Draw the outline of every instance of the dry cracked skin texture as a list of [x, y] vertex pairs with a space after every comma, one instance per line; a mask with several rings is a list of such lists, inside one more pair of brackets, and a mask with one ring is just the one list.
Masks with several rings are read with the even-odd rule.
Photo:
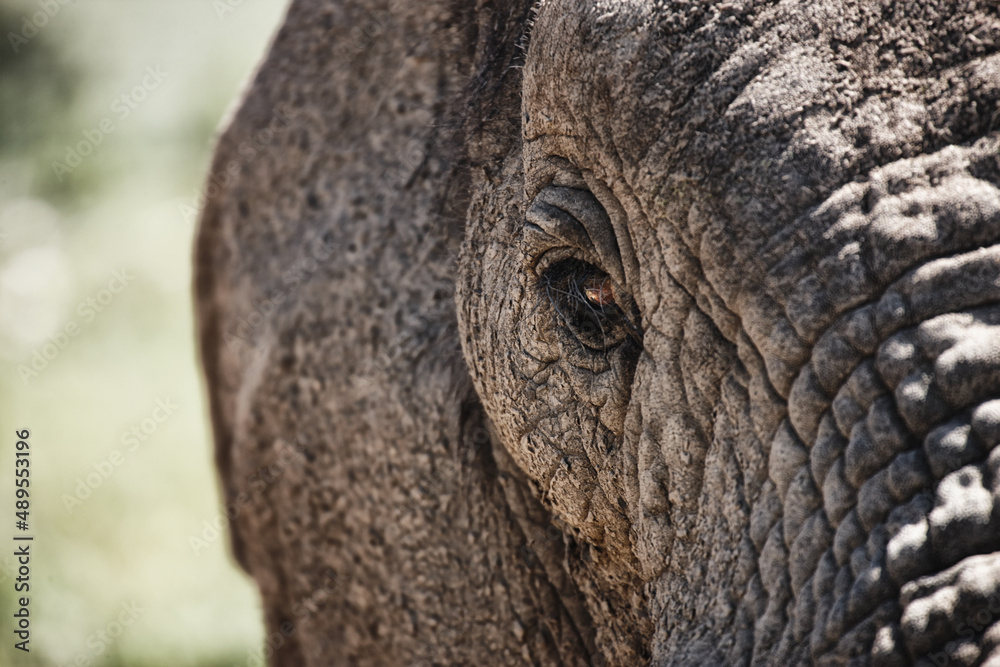
[[196, 250], [199, 327], [221, 476], [236, 556], [261, 587], [274, 665], [560, 664], [619, 665], [785, 664], [970, 665], [1000, 661], [1000, 137], [1000, 18], [992, 2], [907, 2], [400, 2], [297, 0], [218, 145]]

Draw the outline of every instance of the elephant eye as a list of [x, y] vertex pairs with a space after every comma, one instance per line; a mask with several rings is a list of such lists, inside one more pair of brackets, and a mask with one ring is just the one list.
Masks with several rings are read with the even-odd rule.
[[614, 283], [608, 275], [596, 266], [574, 258], [569, 258], [557, 262], [548, 267], [541, 276], [540, 285], [558, 321], [584, 346], [595, 351], [605, 351], [620, 344], [630, 337], [636, 337], [635, 327], [616, 299]]
[[616, 305], [612, 282], [609, 277], [604, 276], [603, 279], [595, 277], [588, 280], [584, 288], [584, 294], [587, 300], [595, 306], [603, 308], [603, 307]]

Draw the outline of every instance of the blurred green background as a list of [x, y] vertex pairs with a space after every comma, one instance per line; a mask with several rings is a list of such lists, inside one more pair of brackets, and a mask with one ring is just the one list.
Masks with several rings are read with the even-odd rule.
[[[202, 381], [197, 364], [190, 281], [195, 202], [208, 168], [215, 133], [262, 55], [285, 10], [285, 0], [1, 0], [0, 9], [0, 427], [0, 613], [0, 665], [254, 665], [264, 634], [256, 589], [230, 558], [227, 534], [215, 537], [207, 527], [222, 511], [214, 470]], [[14, 650], [14, 430], [31, 429], [31, 653]], [[134, 621], [117, 626], [124, 605], [135, 604]], [[157, 411], [157, 401], [177, 407]]]

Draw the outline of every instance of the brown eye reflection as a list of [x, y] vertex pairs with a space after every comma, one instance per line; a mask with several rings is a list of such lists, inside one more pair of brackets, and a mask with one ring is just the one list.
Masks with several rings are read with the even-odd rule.
[[592, 277], [587, 280], [583, 287], [584, 297], [592, 304], [602, 308], [617, 305], [614, 293], [612, 281], [608, 276], [602, 278]]
[[540, 286], [556, 317], [556, 322], [588, 349], [597, 352], [605, 352], [629, 339], [641, 346], [641, 334], [633, 324], [630, 317], [622, 309], [622, 304], [613, 282], [609, 275], [594, 265], [575, 258], [569, 258], [555, 263], [546, 269], [541, 277]]

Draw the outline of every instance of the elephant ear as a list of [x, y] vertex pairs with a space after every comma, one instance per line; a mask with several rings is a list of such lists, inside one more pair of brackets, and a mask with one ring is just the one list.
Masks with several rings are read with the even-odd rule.
[[[442, 0], [421, 3], [296, 0], [216, 149], [197, 238], [196, 293], [201, 351], [207, 382], [216, 453], [236, 557], [261, 588], [273, 665], [452, 663], [586, 660], [594, 645], [585, 612], [557, 573], [561, 544], [552, 544], [541, 558], [520, 556], [549, 526], [548, 517], [521, 488], [516, 470], [496, 452], [461, 356], [453, 302], [454, 262], [463, 232], [469, 182], [460, 147], [470, 126], [511, 122], [511, 147], [518, 141], [517, 68], [511, 66], [528, 13], [526, 3], [463, 5]], [[471, 93], [496, 101], [487, 117], [467, 104]]]

